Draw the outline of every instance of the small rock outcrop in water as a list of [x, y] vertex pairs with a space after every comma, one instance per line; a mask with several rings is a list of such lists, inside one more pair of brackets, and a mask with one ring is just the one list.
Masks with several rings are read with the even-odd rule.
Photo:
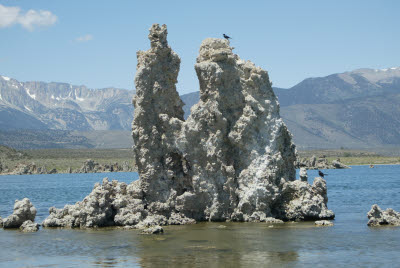
[[301, 181], [308, 182], [308, 178], [307, 169], [303, 167], [301, 168], [300, 169], [299, 173], [300, 179]]
[[367, 224], [369, 226], [392, 225], [399, 226], [400, 226], [400, 213], [393, 210], [393, 209], [389, 208], [384, 211], [378, 205], [374, 204], [371, 208], [371, 209], [367, 214], [367, 216], [369, 220]]
[[316, 178], [312, 186], [305, 182], [295, 180], [295, 165], [296, 153], [292, 138], [279, 114], [279, 105], [272, 89], [267, 72], [248, 61], [244, 61], [234, 54], [227, 40], [210, 38], [202, 42], [195, 67], [200, 84], [200, 101], [192, 108], [190, 117], [184, 122], [182, 103], [175, 86], [179, 71], [180, 59], [167, 44], [167, 27], [154, 24], [150, 30], [151, 47], [147, 52], [138, 51], [138, 65], [135, 79], [136, 95], [133, 101], [135, 108], [133, 125], [134, 153], [140, 179], [128, 185], [114, 181], [104, 180], [102, 185], [97, 184], [91, 194], [81, 202], [63, 209], [51, 208], [49, 217], [43, 222], [43, 226], [59, 226], [84, 227], [118, 225], [129, 225], [141, 228], [170, 224], [189, 224], [198, 221], [269, 221], [271, 217], [283, 220], [304, 220], [334, 218], [333, 212], [327, 209], [326, 184], [322, 178]]
[[144, 229], [143, 230], [141, 233], [144, 234], [162, 234], [164, 231], [162, 227], [160, 226], [154, 226]]
[[3, 220], [0, 216], [0, 227], [3, 227]]
[[109, 172], [128, 172], [133, 171], [133, 168], [129, 166], [127, 162], [126, 161], [123, 165], [119, 165], [118, 163], [102, 165], [95, 161], [91, 159], [87, 159], [84, 163], [81, 168], [74, 171], [72, 171], [70, 167], [69, 170], [68, 168], [67, 173], [88, 173]]
[[20, 230], [23, 232], [37, 232], [39, 229], [39, 224], [37, 223], [35, 223], [30, 220], [24, 222], [23, 223], [20, 227]]
[[319, 221], [315, 221], [315, 225], [320, 226], [331, 226], [335, 225], [330, 221], [326, 220], [323, 220]]
[[90, 159], [88, 159], [83, 163], [82, 167], [74, 170], [70, 167], [67, 168], [67, 170], [59, 172], [56, 168], [49, 170], [45, 167], [40, 167], [33, 163], [28, 164], [24, 163], [19, 163], [11, 172], [6, 168], [2, 170], [0, 168], [0, 173], [6, 174], [17, 175], [45, 174], [68, 173], [87, 173], [110, 172], [130, 172], [134, 171], [134, 167], [126, 161], [122, 164], [115, 163], [102, 165], [95, 161]]
[[17, 200], [15, 201], [13, 214], [4, 219], [3, 226], [3, 228], [19, 228], [24, 222], [29, 220], [34, 221], [37, 211], [28, 198], [24, 198], [23, 200]]
[[57, 171], [55, 169], [53, 170], [49, 173], [45, 167], [39, 167], [34, 163], [28, 164], [20, 163], [12, 170], [11, 174], [15, 175], [19, 175], [38, 174], [50, 174], [57, 173]]
[[[131, 200], [127, 200], [128, 188], [126, 184], [115, 181], [110, 182], [106, 177], [102, 184], [96, 183], [93, 190], [84, 200], [73, 205], [67, 205], [62, 209], [56, 209], [54, 206], [49, 209], [50, 216], [46, 218], [42, 224], [45, 227], [56, 227], [60, 226], [69, 227], [83, 227], [108, 226], [115, 225], [114, 222], [118, 217], [122, 217], [122, 215], [116, 215], [116, 210], [127, 204]], [[138, 221], [131, 223], [136, 223], [142, 218], [140, 216]], [[123, 225], [134, 225], [132, 224], [120, 224]], [[123, 194], [124, 198], [120, 198]], [[134, 193], [129, 192], [129, 195]]]
[[308, 169], [347, 169], [351, 168], [341, 163], [339, 158], [338, 157], [335, 161], [334, 159], [330, 165], [328, 161], [325, 156], [326, 155], [323, 155], [318, 158], [314, 155], [311, 158], [307, 159], [308, 158], [297, 159], [296, 164], [296, 168], [303, 168], [301, 167]]
[[335, 168], [336, 169], [347, 169], [351, 168], [347, 166], [340, 162], [340, 161], [339, 157], [338, 159], [332, 161], [331, 166]]

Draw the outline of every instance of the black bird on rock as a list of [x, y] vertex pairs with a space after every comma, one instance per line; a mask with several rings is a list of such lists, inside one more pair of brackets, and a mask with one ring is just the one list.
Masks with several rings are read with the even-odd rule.
[[318, 169], [318, 173], [320, 177], [324, 178], [325, 175], [327, 175], [329, 174], [325, 174], [319, 170]]
[[230, 37], [225, 34], [223, 34], [223, 37], [228, 40], [233, 38]]

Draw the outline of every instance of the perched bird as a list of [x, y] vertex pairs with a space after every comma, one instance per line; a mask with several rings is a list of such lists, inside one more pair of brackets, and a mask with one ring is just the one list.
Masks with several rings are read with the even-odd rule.
[[228, 40], [233, 38], [230, 37], [225, 34], [223, 34], [223, 37]]
[[324, 178], [325, 175], [327, 175], [329, 174], [325, 174], [319, 170], [318, 169], [318, 173], [320, 177]]

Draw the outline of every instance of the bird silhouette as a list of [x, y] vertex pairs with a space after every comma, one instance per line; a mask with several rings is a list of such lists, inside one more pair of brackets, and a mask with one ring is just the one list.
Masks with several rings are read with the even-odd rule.
[[324, 178], [325, 175], [327, 175], [329, 174], [325, 174], [319, 170], [318, 169], [318, 173], [320, 177]]
[[225, 34], [223, 34], [223, 37], [228, 40], [233, 38], [230, 37]]

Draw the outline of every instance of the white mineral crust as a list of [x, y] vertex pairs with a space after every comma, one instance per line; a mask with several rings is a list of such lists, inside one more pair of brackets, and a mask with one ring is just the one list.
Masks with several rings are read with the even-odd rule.
[[3, 228], [19, 228], [24, 222], [29, 220], [33, 222], [35, 218], [37, 211], [28, 198], [25, 198], [21, 200], [15, 200], [14, 209], [12, 215], [9, 216], [3, 220]]
[[371, 208], [371, 209], [367, 214], [367, 216], [369, 220], [367, 224], [369, 226], [374, 226], [389, 225], [400, 226], [400, 213], [390, 208], [383, 210], [376, 204], [374, 204]]

